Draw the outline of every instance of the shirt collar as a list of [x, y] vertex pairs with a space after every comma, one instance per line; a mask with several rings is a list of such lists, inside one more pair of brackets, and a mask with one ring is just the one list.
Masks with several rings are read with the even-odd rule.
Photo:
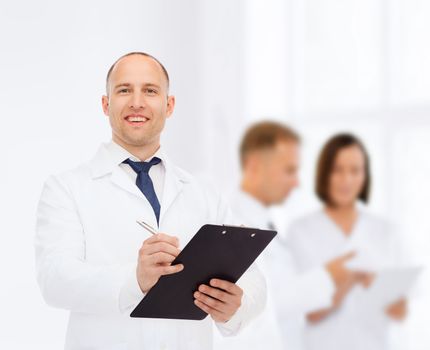
[[[102, 143], [97, 152], [89, 164], [93, 178], [97, 178], [113, 172], [115, 168], [119, 166], [124, 160], [132, 157], [135, 158], [125, 149], [112, 141], [106, 143]], [[172, 176], [183, 182], [190, 182], [192, 177], [187, 173], [181, 169], [178, 168], [172, 163], [161, 146], [157, 151], [150, 159], [155, 156], [161, 159], [167, 175]]]
[[243, 224], [250, 226], [258, 227], [263, 229], [268, 228], [268, 225], [271, 220], [269, 208], [265, 206], [258, 200], [250, 194], [242, 190], [236, 192], [233, 198], [233, 209], [240, 218], [244, 221]]
[[[112, 158], [112, 159], [116, 164], [120, 164], [126, 159], [131, 159], [131, 160], [136, 162], [140, 162], [141, 160], [133, 155], [124, 148], [115, 142], [113, 141], [108, 142], [105, 146], [107, 150], [110, 154]], [[161, 146], [160, 146], [156, 152], [153, 155], [143, 161], [149, 161], [153, 158], [156, 157], [162, 160], [162, 164], [165, 160], [165, 156]]]

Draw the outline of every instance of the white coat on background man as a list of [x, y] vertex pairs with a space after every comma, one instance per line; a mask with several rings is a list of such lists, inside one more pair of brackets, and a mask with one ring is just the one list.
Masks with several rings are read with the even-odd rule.
[[[222, 349], [260, 349], [263, 342], [269, 349], [291, 349], [295, 350], [302, 349], [303, 314], [318, 308], [328, 307], [331, 303], [335, 288], [331, 277], [324, 266], [317, 266], [303, 274], [296, 267], [294, 260], [279, 233], [257, 260], [258, 267], [265, 274], [268, 294], [265, 309], [257, 318], [236, 337], [228, 338], [223, 338], [218, 335], [215, 339], [215, 348]], [[264, 229], [274, 229], [271, 225], [272, 220], [269, 209], [245, 192], [235, 192], [229, 203], [234, 213], [235, 219], [246, 226]]]
[[[209, 297], [214, 290], [207, 286], [194, 296], [196, 305], [211, 314], [204, 321], [197, 321], [130, 318], [129, 314], [161, 275], [181, 272], [181, 265], [169, 266], [171, 262], [202, 225], [207, 223], [222, 224], [231, 222], [228, 206], [216, 193], [202, 186], [190, 175], [173, 164], [159, 145], [159, 138], [165, 120], [173, 110], [174, 99], [168, 95], [166, 107], [166, 76], [154, 57], [138, 53], [124, 56], [115, 63], [112, 70], [112, 98], [105, 96], [103, 100], [105, 113], [109, 115], [114, 140], [101, 146], [93, 159], [72, 170], [51, 177], [46, 181], [38, 207], [35, 245], [38, 281], [43, 295], [48, 304], [71, 311], [66, 338], [66, 349], [136, 350], [149, 349], [212, 349], [213, 322], [226, 337], [235, 334], [265, 306], [265, 280], [256, 268], [251, 268], [240, 281], [241, 288], [234, 284], [218, 280], [217, 294], [222, 302]], [[151, 168], [149, 174], [161, 206], [159, 225], [152, 206], [136, 185], [137, 174], [123, 161], [129, 159], [133, 161], [148, 160], [156, 156], [162, 161]], [[163, 234], [151, 236], [136, 223], [139, 218], [162, 232], [175, 234], [177, 238]]]
[[[266, 309], [255, 321], [235, 338], [224, 338], [216, 337], [215, 348], [224, 349], [289, 349], [296, 350], [300, 348], [302, 320], [302, 314], [316, 308], [330, 306], [335, 287], [329, 272], [323, 267], [319, 267], [300, 277], [296, 276], [294, 267], [287, 248], [278, 234], [256, 261], [266, 278], [268, 294]], [[243, 171], [241, 190], [234, 193], [231, 197], [230, 203], [236, 219], [246, 226], [264, 229], [274, 229], [269, 210], [270, 206], [281, 202], [287, 198], [290, 192], [298, 183], [297, 175], [299, 147], [298, 136], [287, 127], [278, 123], [268, 121], [255, 124], [248, 129], [242, 141], [241, 152]], [[318, 286], [318, 294], [314, 291]]]

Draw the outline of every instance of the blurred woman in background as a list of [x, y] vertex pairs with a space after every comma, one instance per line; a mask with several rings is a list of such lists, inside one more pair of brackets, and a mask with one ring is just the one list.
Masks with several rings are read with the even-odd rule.
[[371, 181], [369, 156], [362, 142], [352, 134], [340, 134], [331, 138], [324, 146], [318, 161], [316, 179], [316, 193], [323, 204], [323, 208], [293, 223], [288, 238], [288, 245], [301, 274], [312, 268], [323, 265], [334, 257], [350, 252], [355, 253], [357, 260], [367, 268], [351, 268], [345, 267], [343, 272], [348, 276], [345, 282], [338, 286], [331, 307], [314, 311], [306, 315], [307, 320], [304, 332], [304, 340], [305, 348], [311, 350], [374, 350], [388, 349], [388, 328], [391, 320], [403, 320], [406, 316], [406, 299], [398, 300], [382, 309], [366, 306], [366, 293], [377, 273], [378, 267], [395, 265], [398, 247], [393, 232], [385, 221], [369, 213], [362, 204], [368, 203]]

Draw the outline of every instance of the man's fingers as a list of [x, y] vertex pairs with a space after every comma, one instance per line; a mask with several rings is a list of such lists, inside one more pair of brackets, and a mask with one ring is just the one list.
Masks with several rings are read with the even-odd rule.
[[159, 252], [163, 252], [171, 255], [177, 257], [175, 256], [179, 255], [180, 251], [177, 247], [169, 243], [165, 242], [154, 242], [156, 243], [149, 244], [145, 244], [141, 249], [142, 253], [146, 255], [151, 255]]
[[196, 306], [197, 306], [208, 314], [212, 313], [211, 312], [211, 308], [203, 303], [196, 299], [195, 298], [194, 302]]
[[200, 292], [196, 291], [193, 296], [197, 299], [196, 300], [217, 311], [221, 313], [223, 312], [223, 309], [225, 309], [226, 305], [224, 302], [215, 299]]
[[152, 262], [154, 264], [164, 264], [173, 262], [176, 257], [170, 254], [168, 254], [163, 252], [159, 252], [148, 256], [148, 260]]
[[194, 292], [195, 304], [204, 311], [211, 315], [214, 320], [218, 322], [226, 322], [232, 317], [241, 305], [241, 303], [243, 292], [241, 288], [235, 284], [228, 281], [217, 279], [212, 279], [210, 282], [210, 286], [206, 285], [200, 285], [198, 291]]
[[232, 295], [231, 294], [216, 288], [213, 288], [206, 285], [200, 285], [198, 289], [198, 291], [211, 297], [219, 300], [225, 302], [231, 301], [232, 297]]
[[144, 243], [151, 244], [158, 242], [165, 242], [170, 244], [176, 247], [177, 249], [179, 246], [179, 240], [177, 237], [168, 235], [163, 233], [158, 233], [154, 235], [153, 235], [144, 242]]
[[208, 314], [217, 322], [226, 322], [229, 320], [225, 314], [211, 307], [196, 299], [197, 300], [194, 300], [195, 305]]
[[176, 265], [164, 266], [160, 266], [156, 268], [157, 270], [160, 275], [169, 275], [177, 273], [183, 270], [184, 269], [184, 265], [182, 264], [178, 264]]
[[213, 287], [221, 289], [233, 295], [242, 295], [243, 293], [241, 288], [235, 284], [231, 282], [219, 279], [211, 279], [209, 284]]

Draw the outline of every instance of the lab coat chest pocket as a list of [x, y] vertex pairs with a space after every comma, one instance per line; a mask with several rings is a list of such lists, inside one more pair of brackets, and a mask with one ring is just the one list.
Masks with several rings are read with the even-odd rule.
[[83, 205], [80, 206], [81, 210], [80, 214], [85, 237], [85, 242], [86, 260], [92, 262], [97, 262], [110, 263], [135, 261], [139, 249], [145, 239], [149, 238], [149, 234], [140, 227], [135, 220], [145, 220], [154, 226], [155, 217], [146, 204], [143, 199], [120, 189], [114, 189], [109, 186], [103, 190], [94, 189], [93, 193], [81, 198]]
[[164, 233], [178, 237], [180, 241], [180, 248], [182, 249], [191, 239], [201, 226], [205, 224], [207, 220], [206, 210], [200, 199], [197, 197], [191, 197], [185, 192], [180, 193], [162, 218], [160, 225], [160, 231]]

